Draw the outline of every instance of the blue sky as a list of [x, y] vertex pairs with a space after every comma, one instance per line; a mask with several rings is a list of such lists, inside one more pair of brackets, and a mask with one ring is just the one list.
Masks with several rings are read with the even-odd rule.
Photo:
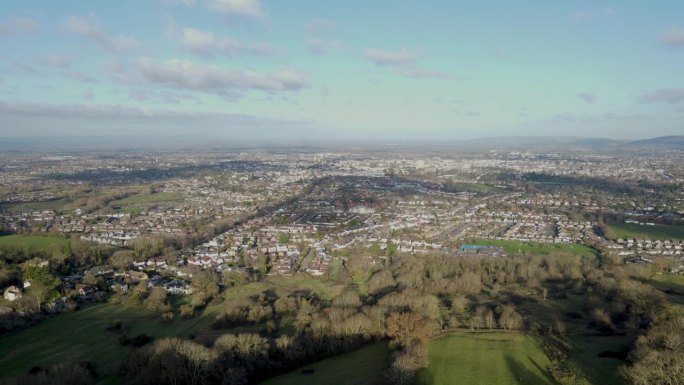
[[426, 1], [335, 1], [216, 0], [16, 1], [0, 1], [0, 128], [0, 137], [119, 134], [124, 135], [192, 135], [240, 138], [336, 139], [340, 138], [445, 140], [507, 135], [559, 135], [634, 138], [684, 134], [684, 2], [676, 1]]

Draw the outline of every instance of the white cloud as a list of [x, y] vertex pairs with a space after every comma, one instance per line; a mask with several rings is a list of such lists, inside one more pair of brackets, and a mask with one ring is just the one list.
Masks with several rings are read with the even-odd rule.
[[336, 50], [340, 49], [342, 45], [338, 40], [331, 40], [312, 38], [310, 38], [305, 41], [306, 46], [307, 46], [310, 53], [318, 55], [323, 55]]
[[218, 54], [230, 57], [242, 55], [248, 55], [267, 56], [274, 53], [274, 49], [267, 44], [256, 45], [252, 45], [245, 43], [238, 39], [230, 37], [217, 37], [211, 32], [187, 27], [181, 28], [173, 25], [169, 29], [184, 50], [206, 58], [212, 58]]
[[577, 97], [583, 100], [587, 103], [589, 104], [593, 104], [596, 100], [597, 99], [595, 95], [587, 92], [582, 92], [577, 94]]
[[641, 95], [638, 99], [643, 103], [660, 103], [675, 104], [684, 101], [684, 88], [668, 88], [666, 89], [660, 89]]
[[585, 20], [603, 18], [612, 16], [616, 14], [617, 10], [611, 7], [607, 7], [599, 9], [583, 10], [574, 13], [569, 17], [574, 20]]
[[[194, 138], [204, 135], [234, 139], [254, 139], [262, 142], [268, 138], [290, 139], [297, 134], [309, 139], [314, 133], [311, 121], [280, 119], [254, 115], [213, 112], [183, 111], [171, 109], [144, 108], [132, 106], [88, 103], [84, 104], [55, 104], [12, 102], [0, 101], [0, 136], [11, 137], [30, 135], [39, 136], [96, 134], [101, 135], [158, 135], [179, 134]], [[171, 98], [179, 96], [172, 94]]]
[[250, 18], [259, 20], [265, 18], [265, 14], [261, 4], [260, 0], [205, 0], [205, 4], [208, 9], [220, 13]]
[[306, 26], [306, 30], [310, 33], [316, 34], [322, 32], [332, 29], [336, 27], [336, 22], [332, 20], [321, 18], [313, 18]]
[[0, 35], [5, 34], [14, 34], [31, 33], [36, 32], [40, 30], [41, 26], [39, 22], [32, 18], [26, 17], [12, 17], [7, 21], [0, 24]]
[[58, 54], [52, 54], [39, 61], [41, 64], [53, 67], [62, 68], [66, 68], [70, 67], [73, 61], [72, 57], [68, 55]]
[[422, 78], [428, 78], [441, 79], [450, 78], [451, 76], [450, 74], [445, 72], [439, 71], [429, 70], [417, 68], [412, 66], [413, 67], [404, 67], [396, 69], [396, 73], [404, 77], [417, 79]]
[[684, 28], [673, 28], [668, 31], [662, 36], [662, 40], [664, 44], [675, 47], [680, 47], [684, 46]]
[[175, 59], [160, 63], [147, 57], [138, 61], [138, 69], [143, 78], [150, 82], [176, 88], [216, 92], [232, 90], [260, 90], [269, 92], [294, 91], [304, 88], [307, 84], [307, 78], [305, 74], [293, 69], [284, 69], [271, 74], [265, 75], [250, 71], [227, 70], [216, 66], [198, 64], [190, 61]]
[[94, 42], [102, 48], [111, 51], [124, 51], [132, 49], [139, 45], [136, 39], [132, 37], [122, 35], [112, 36], [102, 31], [100, 26], [94, 19], [94, 17], [85, 18], [76, 16], [71, 16], [66, 21], [65, 25], [70, 31]]
[[386, 51], [375, 49], [367, 49], [364, 56], [378, 66], [392, 67], [395, 69], [395, 73], [401, 76], [413, 79], [428, 78], [433, 78], [442, 79], [451, 77], [451, 74], [445, 72], [420, 68], [416, 64], [417, 56], [408, 50], [392, 51]]
[[397, 51], [386, 51], [375, 49], [367, 49], [365, 53], [365, 57], [380, 66], [403, 66], [414, 63], [417, 59], [415, 55], [409, 51], [405, 50]]

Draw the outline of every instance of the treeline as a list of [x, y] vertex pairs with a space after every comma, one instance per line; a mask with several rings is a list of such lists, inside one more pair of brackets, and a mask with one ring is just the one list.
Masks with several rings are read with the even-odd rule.
[[[667, 306], [663, 293], [638, 281], [645, 273], [638, 267], [626, 267], [561, 253], [544, 256], [517, 256], [502, 258], [472, 256], [465, 258], [444, 254], [430, 255], [420, 258], [400, 254], [381, 260], [352, 252], [335, 278], [346, 285], [345, 289], [328, 301], [305, 289], [283, 293], [271, 288], [252, 295], [232, 297], [230, 287], [246, 283], [250, 279], [238, 280], [213, 274], [192, 276], [197, 291], [192, 297], [190, 308], [181, 309], [182, 315], [191, 317], [209, 301], [221, 306], [213, 326], [217, 332], [237, 327], [252, 332], [224, 333], [217, 338], [165, 338], [148, 342], [147, 338], [123, 336], [124, 343], [135, 340], [121, 369], [122, 380], [131, 384], [241, 384], [254, 383], [318, 360], [352, 350], [375, 341], [387, 341], [393, 351], [391, 364], [386, 376], [386, 384], [412, 384], [420, 370], [428, 365], [428, 344], [432, 337], [455, 328], [527, 330], [562, 341], [566, 326], [561, 322], [525, 312], [520, 303], [565, 298], [570, 292], [585, 297], [583, 318], [596, 334], [651, 332], [638, 345], [631, 369], [625, 369], [626, 376], [636, 384], [641, 385], [629, 371], [648, 365], [650, 353], [666, 354], [680, 351], [681, 345], [668, 346], [665, 339], [670, 331], [662, 316]], [[133, 287], [128, 293], [113, 297], [174, 317], [164, 290]], [[552, 374], [562, 383], [570, 374], [563, 364], [565, 352], [557, 357]], [[140, 245], [130, 253], [160, 253], [160, 245]], [[648, 377], [652, 383], [667, 383], [652, 380], [659, 374], [655, 372]], [[581, 380], [581, 373], [570, 372], [573, 378]], [[228, 288], [222, 296], [219, 283]], [[559, 343], [558, 351], [568, 350]]]
[[[568, 255], [518, 257], [505, 259], [483, 257], [459, 258], [447, 255], [434, 255], [423, 258], [398, 255], [383, 265], [373, 264], [367, 257], [370, 276], [361, 287], [352, 284], [328, 302], [305, 290], [282, 296], [271, 290], [243, 298], [226, 300], [215, 322], [217, 330], [250, 325], [261, 325], [259, 333], [226, 334], [214, 341], [201, 341], [165, 339], [132, 351], [123, 370], [129, 383], [173, 383], [177, 380], [200, 384], [223, 383], [230, 377], [234, 384], [255, 383], [276, 373], [285, 372], [322, 358], [346, 352], [377, 340], [387, 340], [394, 351], [391, 367], [387, 374], [387, 384], [411, 383], [419, 370], [427, 365], [428, 342], [434, 336], [451, 328], [524, 329], [547, 330], [547, 326], [525, 318], [513, 303], [476, 300], [478, 295], [504, 290], [512, 285], [522, 286], [543, 296], [558, 295], [569, 290], [587, 290], [594, 285], [600, 295], [627, 298], [632, 292], [627, 290], [616, 292], [609, 290], [613, 273], [601, 276], [596, 261], [584, 260]], [[639, 308], [631, 298], [624, 305], [640, 317], [649, 311], [647, 307]], [[342, 282], [359, 275], [347, 270], [349, 277], [338, 277]], [[614, 325], [623, 325], [616, 320], [625, 318], [616, 312]], [[548, 284], [556, 285], [550, 294], [546, 292]], [[186, 378], [187, 373], [188, 369], [198, 377]], [[347, 265], [358, 267], [362, 262], [356, 261]], [[165, 365], [173, 361], [173, 371]], [[639, 317], [639, 324], [646, 323]]]

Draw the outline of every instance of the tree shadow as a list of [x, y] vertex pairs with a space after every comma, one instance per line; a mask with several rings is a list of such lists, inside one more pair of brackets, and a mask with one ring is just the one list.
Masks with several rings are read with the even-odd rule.
[[519, 361], [510, 357], [505, 357], [506, 363], [508, 368], [520, 384], [545, 385], [554, 385], [558, 384], [550, 375], [547, 371], [543, 369], [540, 365], [530, 358], [530, 362], [538, 369], [538, 373], [529, 369]]

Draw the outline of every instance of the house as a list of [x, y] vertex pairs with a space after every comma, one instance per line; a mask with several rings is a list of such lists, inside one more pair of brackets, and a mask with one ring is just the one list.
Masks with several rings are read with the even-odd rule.
[[192, 290], [187, 284], [187, 283], [181, 280], [175, 279], [163, 285], [166, 292], [170, 294], [190, 294]]
[[114, 271], [112, 267], [107, 265], [104, 265], [100, 266], [96, 266], [88, 270], [92, 275], [96, 277], [99, 276], [113, 274]]
[[8, 300], [9, 301], [14, 301], [22, 297], [22, 293], [20, 289], [15, 286], [11, 286], [7, 288], [6, 288], [4, 292], [4, 299]]
[[98, 290], [97, 286], [93, 285], [81, 284], [76, 285], [76, 287], [78, 294], [78, 295], [84, 297], [89, 296], [97, 292]]

